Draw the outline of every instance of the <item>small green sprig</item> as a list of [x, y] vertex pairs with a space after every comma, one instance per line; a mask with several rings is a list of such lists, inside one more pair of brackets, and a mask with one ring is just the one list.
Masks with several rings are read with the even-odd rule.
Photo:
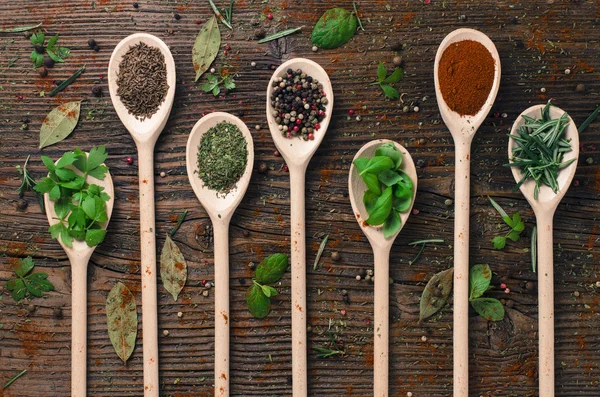
[[[221, 12], [214, 2], [213, 0], [208, 0], [209, 3], [216, 17], [227, 27], [231, 30], [233, 30], [231, 23], [233, 8], [234, 0], [230, 0], [229, 8], [225, 8], [223, 12]], [[224, 12], [225, 16], [222, 16]]]
[[336, 337], [331, 330], [332, 325], [333, 323], [333, 319], [329, 319], [329, 326], [328, 331], [329, 341], [326, 342], [325, 346], [319, 346], [315, 345], [311, 348], [318, 353], [316, 357], [323, 358], [327, 358], [338, 355], [344, 355], [347, 353], [341, 349], [336, 340]]
[[273, 284], [280, 280], [283, 275], [288, 270], [289, 266], [288, 256], [284, 254], [273, 254], [261, 262], [257, 267], [255, 273], [255, 277], [252, 281], [252, 286], [247, 290], [246, 299], [250, 313], [256, 318], [261, 319], [265, 317], [269, 314], [271, 306], [270, 298], [278, 294], [277, 290], [268, 284]]
[[403, 68], [398, 67], [388, 76], [388, 71], [383, 62], [380, 62], [377, 71], [377, 81], [370, 84], [371, 85], [379, 85], [384, 93], [385, 97], [392, 99], [399, 99], [400, 96], [398, 90], [390, 85], [400, 81], [403, 76]]
[[16, 277], [9, 279], [6, 285], [7, 288], [11, 293], [13, 299], [18, 302], [27, 296], [42, 297], [44, 292], [54, 290], [53, 284], [47, 280], [48, 276], [47, 274], [42, 272], [32, 273], [32, 271], [35, 265], [31, 257], [25, 257], [27, 258], [20, 259], [14, 269]]
[[[86, 183], [87, 175], [103, 181], [108, 169], [103, 163], [108, 156], [104, 146], [91, 148], [88, 156], [78, 148], [73, 151], [64, 153], [56, 164], [51, 158], [42, 155], [41, 159], [49, 171], [49, 176], [41, 180], [34, 188], [37, 192], [44, 194], [49, 193], [49, 199], [55, 202], [55, 211], [60, 221], [49, 228], [52, 238], [56, 239], [60, 236], [61, 240], [66, 246], [71, 247], [73, 238], [77, 240], [85, 241], [88, 246], [95, 246], [103, 242], [107, 231], [100, 226], [109, 219], [106, 210], [106, 203], [110, 198], [102, 186]], [[81, 171], [79, 175], [74, 169]]]
[[37, 68], [42, 67], [44, 60], [44, 52], [55, 62], [61, 63], [72, 54], [69, 49], [65, 47], [58, 46], [57, 43], [59, 36], [57, 34], [50, 38], [44, 48], [45, 37], [44, 33], [40, 31], [37, 32], [32, 34], [30, 38], [30, 42], [34, 47], [34, 49], [30, 55], [33, 65]]
[[29, 172], [27, 168], [28, 162], [30, 158], [29, 154], [22, 167], [18, 165], [16, 167], [17, 171], [22, 179], [21, 184], [18, 190], [19, 192], [19, 196], [21, 199], [26, 191], [33, 191], [37, 197], [40, 208], [43, 214], [45, 210], [43, 195], [36, 191], [34, 189], [37, 183], [33, 178]]
[[494, 245], [494, 249], [502, 249], [505, 247], [507, 238], [514, 242], [519, 241], [521, 233], [525, 227], [524, 221], [523, 223], [520, 213], [516, 212], [513, 214], [512, 218], [505, 212], [501, 206], [490, 197], [488, 195], [488, 198], [493, 206], [496, 210], [501, 216], [504, 221], [511, 229], [509, 232], [504, 235], [494, 237], [491, 241]]
[[214, 74], [210, 74], [206, 75], [208, 81], [202, 85], [203, 92], [211, 92], [216, 98], [221, 92], [221, 88], [220, 86], [222, 83], [227, 92], [234, 90], [236, 87], [235, 81], [232, 75], [228, 73], [224, 73], [220, 67], [218, 75]]
[[489, 321], [499, 321], [503, 319], [505, 314], [504, 308], [501, 302], [495, 298], [483, 297], [481, 296], [492, 287], [490, 286], [492, 274], [491, 270], [487, 264], [478, 264], [470, 268], [470, 290], [469, 301], [474, 310], [481, 316]]

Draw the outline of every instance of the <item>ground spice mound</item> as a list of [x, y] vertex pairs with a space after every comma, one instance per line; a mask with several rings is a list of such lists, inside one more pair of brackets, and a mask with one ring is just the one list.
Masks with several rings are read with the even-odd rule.
[[119, 70], [117, 76], [117, 94], [128, 111], [138, 119], [143, 120], [150, 117], [154, 114], [165, 99], [168, 90], [166, 64], [162, 52], [157, 48], [148, 46], [144, 43], [139, 43], [128, 50], [123, 57], [119, 65]]
[[463, 116], [467, 115], [472, 116], [478, 113], [489, 96], [494, 80], [495, 62], [490, 52], [480, 43], [469, 39], [452, 44], [443, 52], [438, 69], [438, 77], [440, 90], [444, 100], [450, 109]]

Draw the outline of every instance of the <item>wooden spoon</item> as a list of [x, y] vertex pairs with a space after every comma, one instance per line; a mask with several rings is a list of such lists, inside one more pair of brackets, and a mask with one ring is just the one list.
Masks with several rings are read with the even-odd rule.
[[[229, 320], [229, 225], [232, 215], [244, 196], [250, 181], [254, 160], [254, 154], [252, 136], [246, 125], [238, 118], [228, 113], [216, 112], [205, 116], [195, 124], [187, 142], [186, 155], [187, 174], [191, 185], [198, 199], [210, 217], [213, 225], [214, 241], [215, 309], [215, 396], [224, 397], [229, 397], [229, 343], [230, 339]], [[198, 175], [198, 151], [202, 136], [211, 128], [223, 121], [236, 125], [242, 133], [247, 143], [248, 156], [245, 171], [233, 190], [224, 196], [206, 187]]]
[[[374, 328], [375, 332], [374, 343], [374, 397], [387, 397], [389, 392], [389, 259], [390, 250], [398, 234], [407, 221], [412, 209], [412, 204], [406, 212], [400, 214], [401, 227], [396, 234], [386, 239], [383, 234], [382, 227], [374, 227], [367, 224], [365, 220], [369, 217], [363, 202], [363, 197], [367, 187], [363, 181], [356, 167], [352, 164], [350, 169], [349, 180], [349, 194], [353, 211], [362, 230], [372, 246], [374, 257], [375, 280], [374, 285]], [[402, 153], [402, 169], [411, 179], [414, 185], [413, 204], [416, 195], [417, 185], [417, 178], [416, 169], [412, 158], [406, 149], [398, 143], [394, 142], [395, 147]], [[377, 149], [383, 144], [392, 141], [379, 139], [367, 143], [358, 151], [353, 160], [362, 157], [373, 158]]]
[[[117, 114], [133, 138], [137, 146], [139, 167], [140, 213], [142, 303], [143, 362], [144, 380], [144, 397], [155, 397], [159, 395], [157, 300], [156, 251], [155, 223], [154, 180], [154, 163], [153, 158], [154, 146], [168, 119], [172, 106], [175, 92], [176, 80], [175, 64], [168, 46], [160, 39], [152, 35], [144, 33], [136, 33], [125, 38], [116, 46], [111, 56], [108, 71], [108, 82], [111, 99]], [[155, 114], [151, 117], [143, 120], [139, 120], [129, 113], [117, 94], [117, 75], [123, 55], [133, 46], [141, 42], [159, 49], [163, 53], [166, 65], [168, 89], [165, 99]]]
[[[307, 397], [307, 362], [306, 339], [306, 268], [305, 213], [305, 177], [307, 166], [324, 137], [331, 119], [334, 100], [333, 91], [329, 77], [323, 68], [315, 62], [304, 58], [294, 58], [284, 63], [277, 68], [270, 81], [267, 90], [266, 112], [269, 128], [275, 144], [289, 168], [290, 178], [291, 265], [292, 281], [291, 287], [292, 295], [292, 357], [293, 397]], [[326, 116], [320, 124], [320, 129], [314, 133], [314, 140], [305, 141], [299, 138], [286, 138], [279, 129], [272, 112], [271, 95], [275, 78], [283, 76], [288, 68], [301, 70], [321, 83], [328, 102], [326, 106]]]
[[[558, 177], [559, 192], [555, 193], [550, 187], [544, 185], [540, 187], [538, 199], [534, 199], [535, 182], [531, 179], [523, 183], [519, 188], [531, 206], [535, 214], [537, 222], [538, 301], [539, 307], [538, 321], [539, 343], [539, 397], [553, 397], [555, 393], [554, 368], [554, 295], [553, 266], [553, 218], [556, 208], [568, 189], [576, 171], [578, 161], [575, 161], [560, 171]], [[578, 131], [571, 117], [565, 131], [565, 138], [571, 140], [571, 152], [565, 153], [563, 161], [579, 158], [579, 136]], [[545, 105], [535, 105], [524, 111], [517, 119], [513, 125], [511, 135], [517, 135], [517, 130], [525, 121], [522, 116], [525, 115], [536, 119], [541, 117], [541, 111]], [[565, 112], [558, 107], [550, 106], [550, 118], [559, 119]], [[514, 178], [517, 182], [521, 180], [523, 175], [519, 167], [511, 167]], [[516, 143], [515, 139], [509, 139], [508, 155], [510, 159]]]
[[[434, 75], [436, 96], [441, 115], [452, 135], [455, 145], [455, 211], [454, 234], [454, 325], [453, 338], [454, 360], [454, 397], [468, 397], [468, 353], [469, 265], [470, 173], [470, 154], [471, 144], [475, 133], [491, 109], [497, 94], [500, 82], [501, 68], [499, 56], [494, 43], [484, 34], [474, 29], [457, 29], [446, 36], [439, 47], [436, 56], [434, 68]], [[476, 41], [485, 46], [492, 56], [495, 62], [495, 73], [493, 86], [484, 105], [475, 116], [462, 116], [451, 110], [445, 102], [441, 93], [438, 71], [441, 57], [447, 47], [454, 43], [466, 40]]]
[[[73, 239], [71, 247], [66, 246], [58, 236], [58, 241], [63, 248], [69, 259], [71, 266], [72, 298], [72, 307], [71, 324], [72, 332], [71, 355], [71, 397], [86, 397], [87, 376], [86, 372], [87, 366], [87, 266], [90, 258], [96, 247], [89, 247], [86, 242]], [[112, 212], [114, 204], [114, 187], [110, 172], [106, 171], [103, 181], [88, 175], [86, 181], [91, 184], [95, 184], [104, 188], [104, 191], [111, 197], [106, 203], [106, 212], [109, 219], [101, 225], [103, 229], [107, 228]], [[55, 210], [55, 201], [51, 201], [47, 192], [44, 197], [47, 218], [50, 226], [58, 223], [59, 219]], [[81, 175], [80, 171], [71, 165], [70, 169]]]

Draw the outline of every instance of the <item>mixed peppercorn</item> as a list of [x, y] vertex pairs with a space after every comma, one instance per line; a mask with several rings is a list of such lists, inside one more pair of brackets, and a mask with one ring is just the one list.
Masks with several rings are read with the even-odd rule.
[[282, 134], [288, 138], [301, 137], [305, 140], [313, 140], [315, 132], [320, 129], [320, 123], [326, 116], [326, 106], [328, 102], [322, 84], [316, 79], [309, 76], [300, 69], [294, 70], [288, 69], [283, 77], [278, 77], [274, 79], [271, 97], [272, 114], [276, 121]]

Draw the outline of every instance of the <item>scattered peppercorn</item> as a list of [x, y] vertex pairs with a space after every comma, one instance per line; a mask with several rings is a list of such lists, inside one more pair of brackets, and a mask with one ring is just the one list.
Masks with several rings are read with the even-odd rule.
[[99, 85], [94, 85], [91, 90], [93, 95], [97, 97], [103, 96], [102, 95], [102, 87]]
[[248, 264], [248, 268], [251, 270], [253, 270], [255, 268], [255, 264], [253, 262], [249, 262]]
[[38, 68], [38, 72], [41, 77], [46, 77], [48, 74], [48, 69], [47, 71], [46, 67], [42, 66], [43, 67]]
[[566, 69], [565, 69], [564, 73], [565, 75], [569, 75], [571, 72], [572, 71], [568, 68]]
[[512, 24], [517, 24], [518, 22], [518, 18], [514, 16], [510, 18], [509, 21]]
[[579, 297], [580, 295], [579, 291], [574, 291], [573, 295], [576, 297]]
[[132, 157], [128, 156], [127, 158], [126, 156], [126, 162], [128, 165], [132, 165], [134, 161]]
[[266, 35], [266, 31], [263, 29], [257, 29], [254, 33], [255, 38], [257, 39], [261, 39], [265, 37]]
[[258, 170], [260, 174], [264, 174], [267, 173], [268, 169], [268, 167], [266, 163], [262, 162], [259, 165], [259, 166]]
[[53, 310], [53, 316], [58, 319], [62, 319], [63, 315], [62, 308], [58, 307], [55, 307]]
[[94, 39], [90, 39], [89, 38], [88, 43], [89, 48], [93, 49], [97, 44], [95, 40]]
[[180, 20], [181, 18], [180, 14], [176, 13], [175, 12], [174, 17], [176, 20]]
[[51, 68], [55, 65], [55, 61], [51, 58], [49, 56], [45, 56], [43, 62], [44, 66], [47, 68]]
[[333, 253], [332, 251], [331, 258], [332, 260], [337, 262], [338, 261], [342, 258], [341, 257], [338, 251], [334, 251]]
[[162, 178], [166, 177], [166, 173], [163, 171], [161, 171], [159, 175], [160, 175], [161, 179]]
[[501, 289], [506, 289], [507, 287], [508, 286], [504, 283], [501, 283], [500, 286]]
[[230, 45], [226, 45], [225, 48], [225, 50], [229, 51], [230, 49], [231, 51], [231, 46]]
[[312, 50], [313, 52], [317, 52], [318, 51], [318, 47], [316, 46], [312, 46]]
[[273, 16], [270, 12], [267, 16], [268, 21], [269, 20], [272, 20], [273, 18]]
[[22, 211], [25, 210], [28, 206], [28, 202], [24, 199], [19, 199], [16, 204], [17, 211], [18, 210]]
[[578, 84], [576, 87], [576, 92], [585, 92], [586, 90], [586, 86], [583, 84]]
[[135, 9], [137, 9], [139, 6], [138, 2], [135, 2], [132, 4]]
[[204, 297], [208, 297], [209, 296], [209, 292], [208, 290], [204, 290], [202, 293], [202, 294]]
[[165, 337], [169, 335], [169, 331], [167, 330], [163, 330], [162, 334], [164, 335], [162, 336], [166, 336]]
[[280, 155], [280, 154], [276, 149], [273, 154], [275, 157], [279, 157]]
[[93, 48], [93, 49], [95, 52], [99, 52], [100, 51], [100, 47], [97, 45], [96, 44]]
[[403, 60], [400, 56], [396, 56], [393, 58], [393, 62], [395, 66], [401, 66], [403, 64]]
[[38, 44], [34, 46], [34, 49], [37, 53], [42, 54], [44, 53], [44, 48], [43, 46]]
[[392, 51], [399, 51], [403, 50], [404, 47], [402, 42], [394, 42], [390, 47]]
[[33, 304], [29, 304], [27, 307], [27, 311], [30, 313], [32, 313], [36, 310], [36, 306]]

